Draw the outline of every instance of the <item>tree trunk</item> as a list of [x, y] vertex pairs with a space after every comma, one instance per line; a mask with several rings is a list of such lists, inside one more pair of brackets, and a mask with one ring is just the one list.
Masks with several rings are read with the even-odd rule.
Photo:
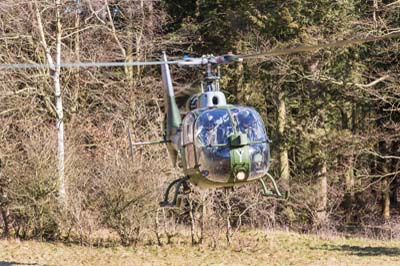
[[238, 104], [242, 104], [245, 102], [244, 91], [245, 91], [244, 86], [243, 68], [243, 64], [237, 64], [236, 68], [235, 69], [235, 75], [237, 76], [236, 87], [236, 100]]
[[197, 244], [196, 237], [196, 224], [194, 216], [193, 203], [191, 199], [189, 197], [189, 209], [190, 207], [189, 213], [190, 217], [191, 231], [191, 242], [192, 246], [196, 245]]
[[[351, 223], [353, 218], [353, 214], [352, 210], [354, 202], [354, 154], [348, 150], [345, 154], [339, 154], [339, 160], [341, 161], [344, 168], [344, 192], [343, 205], [345, 209], [345, 218], [347, 223]], [[341, 109], [342, 121], [342, 130], [349, 133], [354, 134], [356, 129], [355, 130], [356, 123], [355, 121], [356, 117], [355, 106], [353, 105], [351, 111], [347, 111], [346, 108]], [[351, 124], [350, 121], [350, 117], [351, 119]]]
[[345, 159], [346, 166], [345, 164], [346, 169], [344, 174], [345, 176], [345, 189], [344, 200], [344, 204], [346, 211], [346, 222], [351, 224], [352, 220], [352, 208], [354, 200], [354, 190], [353, 192], [354, 184], [354, 174], [353, 161], [353, 157], [347, 156]]
[[[169, 228], [167, 221], [167, 217], [165, 212], [165, 208], [162, 208], [163, 220], [164, 232], [167, 238], [167, 245], [173, 244], [172, 243], [172, 238], [176, 235], [175, 228]], [[173, 227], [172, 225], [171, 227]]]
[[[390, 164], [390, 171], [396, 175], [393, 178], [391, 183], [390, 190], [391, 203], [394, 208], [398, 209], [399, 206], [398, 197], [399, 179], [400, 177], [399, 172], [400, 166], [400, 162], [398, 158], [392, 158]], [[399, 156], [400, 154], [400, 141], [392, 141], [391, 150], [391, 154], [394, 156]]]
[[200, 223], [200, 233], [199, 244], [202, 244], [204, 239], [206, 217], [207, 213], [206, 209], [207, 209], [206, 195], [207, 195], [206, 193], [202, 193], [201, 197], [202, 199], [202, 211]]
[[[388, 221], [390, 218], [390, 176], [385, 176], [388, 172], [388, 163], [387, 159], [380, 157], [378, 159], [378, 169], [379, 173], [382, 177], [381, 187], [382, 195], [382, 214], [385, 221]], [[388, 149], [386, 141], [381, 141], [378, 145], [378, 153], [383, 156], [387, 155], [388, 153]]]
[[45, 49], [47, 61], [50, 66], [50, 74], [53, 80], [56, 106], [56, 124], [58, 140], [57, 142], [58, 172], [58, 178], [59, 186], [58, 190], [59, 194], [59, 201], [60, 205], [65, 207], [67, 201], [65, 187], [64, 164], [64, 134], [63, 111], [62, 99], [60, 82], [60, 78], [61, 48], [61, 36], [62, 34], [60, 16], [60, 8], [61, 0], [55, 0], [56, 8], [56, 25], [57, 29], [56, 38], [56, 63], [55, 65], [51, 55], [50, 48], [47, 44], [41, 16], [37, 2], [35, 2], [36, 16], [38, 22], [38, 26], [43, 47]]
[[382, 180], [382, 185], [383, 203], [383, 217], [385, 220], [386, 221], [390, 220], [390, 183], [388, 179], [390, 178], [386, 177]]
[[64, 132], [63, 109], [61, 89], [60, 80], [60, 76], [61, 68], [60, 70], [61, 56], [61, 38], [62, 32], [61, 32], [60, 9], [60, 0], [57, 0], [56, 3], [57, 7], [56, 14], [57, 25], [56, 48], [56, 63], [57, 65], [53, 74], [56, 109], [57, 117], [56, 124], [58, 131], [58, 161], [59, 183], [59, 192], [60, 202], [65, 206], [67, 201], [65, 189], [64, 163]]
[[[75, 54], [76, 62], [79, 63], [80, 61], [80, 7], [80, 1], [77, 1], [76, 5], [75, 22], [75, 44], [74, 42]], [[71, 111], [74, 117], [78, 110], [78, 102], [80, 90], [80, 69], [81, 68], [77, 67], [74, 72], [75, 86], [74, 85], [73, 104], [72, 109]]]
[[283, 190], [288, 192], [290, 187], [289, 186], [289, 180], [290, 176], [289, 169], [288, 150], [286, 146], [284, 134], [285, 134], [286, 120], [286, 108], [285, 101], [284, 96], [285, 98], [284, 92], [280, 91], [278, 94], [278, 136], [279, 154], [280, 176], [281, 183]]
[[373, 0], [373, 14], [374, 28], [376, 29], [378, 27], [377, 16], [376, 14], [378, 10], [378, 0]]
[[231, 221], [230, 223], [232, 212], [232, 208], [230, 202], [230, 192], [229, 188], [225, 188], [225, 195], [226, 215], [225, 217], [226, 221], [226, 229], [225, 234], [228, 247], [229, 246], [231, 245], [232, 239], [232, 230]]
[[161, 209], [157, 208], [156, 210], [155, 217], [155, 232], [158, 246], [162, 246], [161, 235], [160, 231], [159, 214], [159, 210]]
[[8, 211], [7, 207], [0, 207], [0, 212], [2, 217], [3, 223], [3, 228], [2, 237], [4, 238], [8, 238], [9, 236], [9, 228], [8, 215]]
[[[133, 12], [135, 12], [131, 9], [133, 8], [132, 6], [128, 12], [129, 17], [128, 15], [129, 20], [127, 32], [127, 41], [126, 56], [125, 61], [129, 63], [133, 62], [133, 49], [132, 47], [134, 39], [133, 36], [134, 23], [133, 22]], [[128, 66], [128, 65], [124, 67], [125, 73], [130, 87], [133, 87], [134, 83], [133, 75], [133, 66]], [[141, 9], [143, 9], [143, 1], [140, 2], [141, 6]]]
[[318, 192], [317, 200], [318, 198], [317, 215], [317, 223], [318, 227], [322, 226], [326, 221], [327, 217], [327, 203], [328, 199], [327, 194], [328, 190], [327, 179], [327, 165], [325, 160], [324, 159], [321, 163], [319, 172], [318, 173]]

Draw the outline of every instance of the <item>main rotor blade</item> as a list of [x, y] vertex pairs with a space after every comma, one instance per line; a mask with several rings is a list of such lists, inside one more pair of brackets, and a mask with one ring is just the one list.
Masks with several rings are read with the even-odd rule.
[[[152, 61], [142, 62], [138, 61], [136, 62], [95, 62], [73, 63], [61, 63], [60, 66], [62, 68], [86, 67], [108, 67], [131, 66], [140, 66], [157, 65], [161, 65], [166, 63], [169, 64], [177, 64], [181, 61], [169, 61], [165, 62], [161, 61]], [[55, 68], [59, 65], [55, 64], [54, 65], [48, 64], [0, 64], [0, 70], [7, 69], [20, 69], [43, 68]]]
[[386, 35], [381, 36], [371, 37], [360, 39], [353, 39], [340, 41], [331, 43], [323, 44], [308, 46], [301, 46], [293, 48], [281, 49], [272, 50], [264, 53], [251, 54], [247, 55], [238, 55], [239, 58], [248, 59], [268, 57], [276, 56], [285, 55], [302, 52], [306, 52], [318, 50], [324, 48], [330, 48], [341, 47], [346, 46], [352, 44], [357, 44], [374, 41], [392, 38], [400, 37], [400, 32], [391, 33]]
[[[301, 46], [293, 48], [271, 50], [271, 51], [260, 53], [244, 55], [224, 55], [215, 57], [215, 56], [196, 58], [189, 58], [178, 60], [163, 62], [165, 61], [147, 61], [125, 62], [94, 62], [72, 63], [62, 63], [59, 65], [61, 68], [92, 67], [110, 67], [133, 66], [143, 66], [168, 64], [189, 65], [202, 65], [210, 63], [215, 64], [229, 63], [235, 61], [240, 61], [244, 59], [251, 59], [285, 55], [296, 53], [313, 51], [325, 48], [343, 47], [352, 44], [356, 44], [392, 38], [400, 37], [400, 32], [394, 32], [386, 35], [366, 38], [345, 40], [332, 43], [322, 44], [310, 46]], [[18, 63], [16, 64], [0, 64], [0, 70], [13, 69], [51, 68], [52, 69], [58, 67], [57, 64], [28, 64]]]

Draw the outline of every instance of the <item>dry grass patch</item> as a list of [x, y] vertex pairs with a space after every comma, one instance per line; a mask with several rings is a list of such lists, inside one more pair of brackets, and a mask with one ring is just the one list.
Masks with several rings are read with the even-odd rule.
[[385, 241], [355, 238], [348, 238], [333, 236], [304, 235], [295, 233], [275, 232], [262, 232], [252, 231], [238, 233], [233, 245], [229, 247], [223, 246], [213, 249], [207, 246], [197, 246], [193, 247], [184, 245], [152, 246], [141, 246], [134, 248], [117, 247], [113, 248], [93, 248], [74, 245], [67, 245], [60, 243], [45, 243], [33, 241], [20, 242], [16, 241], [0, 241], [0, 266], [27, 265], [93, 265], [97, 266], [114, 265], [372, 265], [400, 265], [400, 241]]

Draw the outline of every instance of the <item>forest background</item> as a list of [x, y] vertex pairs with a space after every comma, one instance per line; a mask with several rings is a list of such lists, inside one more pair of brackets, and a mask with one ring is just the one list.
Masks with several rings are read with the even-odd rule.
[[[129, 127], [135, 140], [162, 140], [163, 94], [159, 67], [124, 67], [53, 69], [28, 69], [0, 70], [0, 229], [3, 237], [29, 239], [78, 241], [82, 244], [105, 244], [116, 240], [125, 245], [135, 245], [139, 243], [170, 243], [187, 233], [193, 245], [205, 242], [217, 245], [221, 234], [225, 235], [228, 245], [239, 230], [284, 228], [301, 232], [351, 232], [381, 237], [400, 238], [399, 186], [400, 134], [400, 91], [399, 38], [310, 52], [222, 66], [221, 86], [230, 103], [253, 106], [261, 114], [272, 142], [271, 149], [272, 158], [271, 173], [278, 178], [280, 187], [291, 194], [287, 201], [262, 197], [259, 187], [254, 184], [238, 187], [231, 191], [195, 188], [180, 208], [164, 209], [157, 207], [168, 182], [180, 176], [181, 171], [172, 167], [165, 146], [149, 146], [138, 148], [132, 160], [127, 135]], [[40, 1], [2, 0], [0, 4], [0, 64], [62, 62], [137, 61], [158, 60], [163, 50], [170, 56], [234, 53], [243, 54], [302, 45], [312, 45], [357, 37], [362, 38], [400, 31], [400, 1], [322, 0], [315, 1], [293, 0], [226, 1], [218, 0], [179, 1], [175, 0], [146, 1], [110, 0]], [[197, 69], [172, 66], [171, 70], [178, 99], [181, 107], [188, 95], [197, 91], [202, 73]], [[65, 128], [63, 151], [59, 145], [61, 125]], [[65, 153], [64, 168], [59, 167], [59, 152]]]

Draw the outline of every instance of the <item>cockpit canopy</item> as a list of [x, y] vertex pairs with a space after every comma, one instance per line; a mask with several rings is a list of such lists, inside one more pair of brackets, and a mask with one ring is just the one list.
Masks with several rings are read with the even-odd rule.
[[269, 151], [268, 140], [262, 120], [259, 114], [253, 108], [247, 107], [229, 106], [210, 109], [196, 110], [188, 114], [185, 118], [182, 125], [183, 133], [182, 143], [184, 164], [186, 169], [191, 169], [197, 167], [202, 172], [204, 177], [213, 182], [220, 182], [222, 183], [231, 182], [231, 152], [232, 148], [230, 136], [241, 134], [247, 136], [247, 145], [250, 149], [248, 154], [250, 162], [249, 176], [248, 180], [256, 179], [265, 175], [269, 165]]

